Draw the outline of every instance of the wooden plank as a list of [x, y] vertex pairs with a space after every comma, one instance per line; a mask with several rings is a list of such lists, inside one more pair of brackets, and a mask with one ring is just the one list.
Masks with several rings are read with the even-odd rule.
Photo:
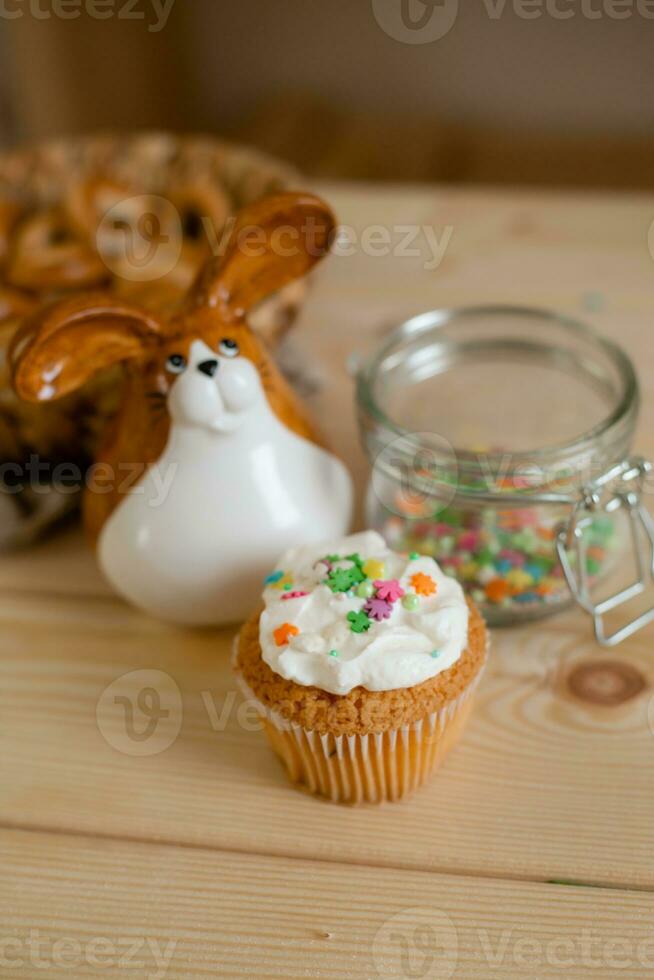
[[0, 833], [0, 968], [3, 977], [60, 977], [65, 970], [76, 977], [179, 978], [184, 977], [311, 978], [430, 977], [436, 978], [583, 977], [650, 976], [654, 963], [654, 895], [644, 893], [497, 881], [256, 857], [192, 849], [25, 833]]
[[53, 533], [44, 539], [26, 548], [9, 553], [0, 554], [0, 588], [4, 594], [20, 592], [36, 595], [49, 595], [112, 596], [111, 588], [103, 579], [91, 550], [87, 547], [81, 527], [67, 527]]
[[[651, 828], [654, 817], [654, 756], [647, 710], [652, 718], [649, 686], [624, 703], [610, 708], [573, 697], [565, 679], [582, 662], [595, 670], [600, 662], [581, 613], [562, 616], [542, 627], [496, 633], [493, 653], [467, 737], [429, 787], [404, 804], [356, 809], [336, 807], [293, 790], [265, 743], [257, 722], [236, 696], [229, 661], [231, 632], [177, 630], [159, 624], [114, 601], [11, 596], [0, 598], [0, 822], [12, 826], [59, 829], [330, 860], [514, 877], [654, 886]], [[650, 685], [654, 676], [650, 642], [635, 638], [618, 656]], [[614, 676], [611, 668], [593, 681], [601, 690]], [[139, 739], [154, 715], [151, 738]], [[171, 713], [157, 725], [157, 706]]]

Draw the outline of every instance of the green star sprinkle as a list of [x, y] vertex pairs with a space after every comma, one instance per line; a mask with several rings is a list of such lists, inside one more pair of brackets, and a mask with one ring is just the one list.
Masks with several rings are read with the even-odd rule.
[[325, 582], [332, 592], [347, 592], [353, 585], [353, 583], [350, 569], [336, 568], [329, 573]]
[[347, 614], [347, 619], [350, 624], [350, 630], [355, 633], [359, 634], [368, 630], [372, 624], [366, 613], [362, 612], [355, 612], [353, 611]]
[[367, 577], [363, 570], [363, 566], [364, 562], [359, 553], [354, 553], [347, 556], [346, 557], [348, 561], [352, 562], [353, 567], [347, 571], [351, 573], [353, 584], [358, 584], [364, 582]]

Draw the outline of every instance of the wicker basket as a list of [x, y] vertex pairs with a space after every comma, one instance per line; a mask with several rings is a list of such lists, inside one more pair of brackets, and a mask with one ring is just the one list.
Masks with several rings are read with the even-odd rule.
[[[213, 246], [203, 223], [208, 217], [212, 233], [218, 236], [234, 211], [264, 195], [300, 182], [292, 168], [256, 151], [205, 137], [179, 137], [155, 133], [123, 137], [111, 136], [60, 140], [0, 155], [0, 348], [2, 353], [22, 318], [38, 305], [72, 291], [98, 287], [114, 289], [144, 305], [159, 309], [173, 309]], [[0, 461], [23, 461], [33, 453], [48, 461], [84, 462], [93, 456], [99, 435], [118, 405], [121, 371], [108, 372], [82, 391], [50, 405], [37, 406], [20, 403], [11, 391], [4, 356], [0, 368]], [[142, 200], [144, 195], [171, 202], [181, 218], [183, 253], [173, 269], [151, 281], [122, 276], [120, 268], [98, 249], [99, 229], [106, 213], [121, 201]], [[251, 319], [252, 325], [272, 339], [285, 331], [301, 304], [307, 286], [295, 284], [263, 303]]]

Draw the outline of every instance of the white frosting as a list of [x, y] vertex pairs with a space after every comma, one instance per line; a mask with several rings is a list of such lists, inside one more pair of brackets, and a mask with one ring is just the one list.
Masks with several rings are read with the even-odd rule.
[[[275, 575], [285, 575], [280, 581], [266, 585], [264, 592], [265, 607], [260, 620], [260, 640], [263, 659], [275, 672], [288, 680], [343, 696], [359, 685], [371, 691], [383, 691], [411, 687], [433, 677], [456, 662], [467, 645], [468, 609], [460, 584], [443, 573], [433, 558], [425, 556], [412, 558], [390, 551], [381, 536], [375, 532], [369, 531], [317, 546], [313, 545], [289, 550], [280, 558]], [[354, 589], [347, 592], [333, 592], [325, 582], [329, 569], [319, 560], [328, 555], [346, 556], [357, 552], [364, 561], [372, 559], [384, 562], [383, 581], [398, 580], [406, 595], [417, 593], [411, 578], [421, 572], [437, 585], [433, 595], [418, 595], [416, 610], [408, 609], [400, 597], [392, 602], [390, 616], [380, 621], [371, 618], [369, 628], [363, 632], [354, 632], [347, 618], [349, 612], [360, 613], [366, 602]], [[300, 632], [288, 636], [288, 642], [278, 643], [274, 632], [288, 623]], [[284, 583], [291, 585], [285, 592], [307, 592], [304, 596], [285, 598]], [[333, 563], [332, 569], [353, 567], [351, 562], [345, 560]]]

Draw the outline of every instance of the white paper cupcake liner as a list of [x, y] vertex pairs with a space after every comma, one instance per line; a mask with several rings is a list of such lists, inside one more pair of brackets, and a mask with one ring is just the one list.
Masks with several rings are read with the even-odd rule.
[[258, 700], [237, 669], [238, 683], [243, 696], [258, 709], [273, 749], [282, 760], [292, 782], [303, 784], [311, 791], [336, 802], [352, 803], [394, 801], [404, 798], [424, 783], [438, 767], [451, 747], [457, 742], [471, 708], [473, 696], [483, 672], [484, 666], [459, 696], [423, 719], [395, 730], [353, 736], [321, 734], [291, 722]]

